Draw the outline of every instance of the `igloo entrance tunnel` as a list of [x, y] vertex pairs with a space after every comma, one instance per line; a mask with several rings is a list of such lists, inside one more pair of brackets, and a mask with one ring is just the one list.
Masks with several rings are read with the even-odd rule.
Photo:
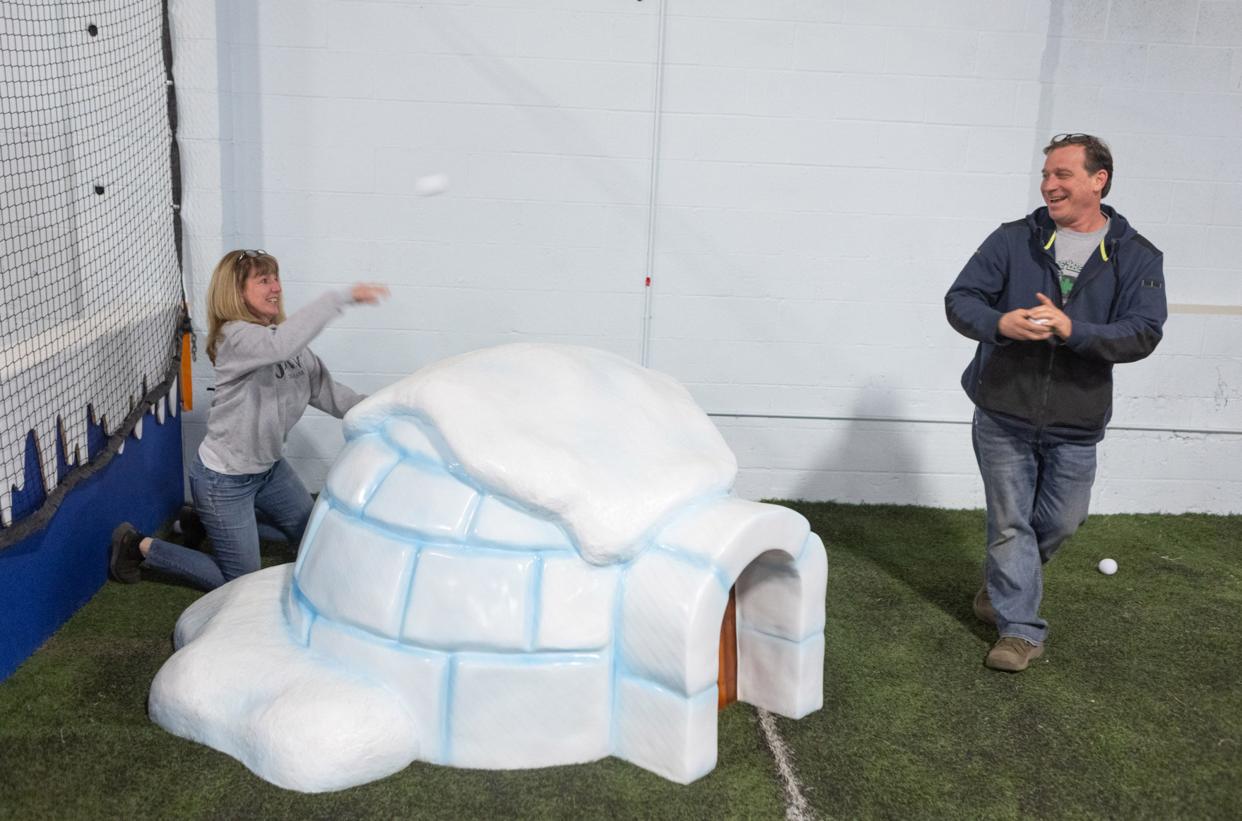
[[613, 355], [588, 348], [518, 343], [479, 351], [434, 364], [368, 398], [346, 417], [347, 445], [328, 476], [295, 565], [267, 568], [209, 593], [182, 613], [174, 638], [178, 648], [151, 684], [150, 714], [164, 729], [223, 750], [272, 783], [302, 791], [336, 790], [385, 776], [419, 760], [460, 767], [518, 768], [584, 762], [614, 755], [676, 781], [687, 783], [709, 772], [716, 762], [718, 646], [729, 590], [737, 587], [737, 698], [795, 719], [821, 707], [826, 560], [823, 544], [796, 511], [730, 496], [737, 463], [719, 433], [678, 382]]

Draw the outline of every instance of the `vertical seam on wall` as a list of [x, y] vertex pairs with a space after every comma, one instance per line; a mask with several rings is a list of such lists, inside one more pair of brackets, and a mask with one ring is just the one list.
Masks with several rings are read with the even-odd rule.
[[667, 0], [661, 0], [657, 25], [657, 45], [653, 94], [653, 113], [647, 233], [646, 247], [640, 364], [646, 368], [649, 364], [650, 352], [649, 348], [652, 312], [653, 274], [655, 247], [655, 226], [659, 169], [659, 155], [661, 132], [665, 36], [667, 13]]
[[[1039, 89], [1039, 99], [1035, 114], [1033, 141], [1032, 172], [1037, 178], [1043, 162], [1042, 150], [1047, 135], [1052, 134], [1052, 89], [1061, 59], [1065, 26], [1065, 12], [1062, 3], [1052, 3], [1048, 10], [1047, 26], [1044, 32], [1044, 45], [1040, 58], [1038, 79]], [[1033, 207], [1043, 204], [1036, 189], [1030, 201]], [[1028, 15], [1034, 13], [1028, 7]]]

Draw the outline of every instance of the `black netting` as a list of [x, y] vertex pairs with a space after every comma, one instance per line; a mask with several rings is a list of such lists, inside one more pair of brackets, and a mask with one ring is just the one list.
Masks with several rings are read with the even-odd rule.
[[101, 435], [114, 436], [135, 420], [155, 389], [170, 382], [183, 294], [176, 242], [164, 4], [159, 0], [105, 0], [93, 2], [0, 2], [0, 287], [0, 507], [5, 525], [35, 513], [51, 498], [54, 489], [95, 455]]

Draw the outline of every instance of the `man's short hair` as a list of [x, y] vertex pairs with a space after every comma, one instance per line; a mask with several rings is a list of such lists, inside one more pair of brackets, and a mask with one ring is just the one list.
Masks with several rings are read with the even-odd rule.
[[1113, 159], [1108, 145], [1101, 139], [1092, 135], [1083, 133], [1063, 133], [1053, 137], [1050, 142], [1043, 150], [1045, 156], [1055, 149], [1073, 145], [1082, 145], [1085, 153], [1085, 168], [1090, 176], [1101, 170], [1107, 171], [1107, 179], [1101, 193], [1101, 198], [1106, 197], [1110, 191], [1113, 178]]

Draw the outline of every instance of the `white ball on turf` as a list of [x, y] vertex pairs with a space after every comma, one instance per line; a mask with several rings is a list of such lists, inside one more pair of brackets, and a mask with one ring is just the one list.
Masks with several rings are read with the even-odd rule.
[[1105, 575], [1112, 575], [1117, 572], [1118, 567], [1117, 562], [1110, 558], [1103, 558], [1098, 565], [1098, 570]]
[[416, 193], [422, 196], [430, 196], [442, 193], [447, 189], [449, 180], [447, 175], [441, 173], [422, 176], [415, 180], [414, 185], [414, 189]]

